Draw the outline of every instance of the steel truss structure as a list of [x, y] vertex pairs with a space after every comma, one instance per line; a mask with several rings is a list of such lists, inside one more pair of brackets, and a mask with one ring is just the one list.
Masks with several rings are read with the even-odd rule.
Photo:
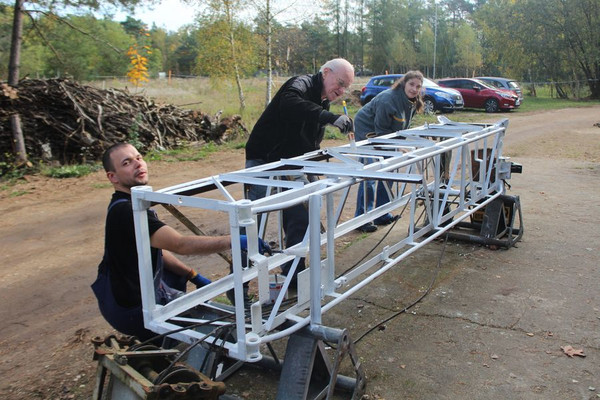
[[[260, 345], [288, 336], [304, 328], [323, 334], [322, 315], [367, 285], [410, 255], [504, 194], [505, 180], [510, 178], [511, 164], [501, 153], [508, 120], [492, 124], [471, 124], [454, 122], [440, 116], [437, 123], [373, 138], [351, 145], [327, 148], [290, 159], [197, 180], [155, 191], [150, 186], [134, 187], [132, 193], [145, 326], [158, 333], [172, 332], [171, 337], [184, 342], [206, 341], [227, 351], [228, 357], [247, 362], [259, 361], [262, 357]], [[206, 286], [188, 293], [163, 306], [156, 304], [154, 291], [146, 210], [153, 204], [165, 204], [181, 208], [198, 208], [226, 215], [232, 240], [232, 273]], [[342, 273], [336, 270], [336, 241], [368, 222], [393, 210], [402, 211], [402, 234], [374, 255]], [[306, 204], [309, 222], [304, 240], [295, 246], [267, 255], [259, 254], [257, 240], [271, 226], [276, 225], [281, 244], [281, 210], [301, 204]], [[347, 202], [352, 189], [366, 180], [382, 180], [387, 182], [390, 202], [354, 218], [355, 194]], [[292, 268], [278, 297], [271, 303], [269, 283], [277, 268], [291, 260]], [[290, 284], [291, 275], [302, 256], [310, 267], [298, 274], [297, 298], [285, 300], [284, 296]], [[243, 185], [263, 185], [268, 189], [266, 197], [253, 201], [243, 198]], [[243, 284], [255, 279], [258, 292], [250, 308], [244, 309]], [[235, 292], [235, 308], [213, 300], [233, 288]], [[248, 237], [247, 266], [240, 248], [240, 235], [243, 231]], [[210, 319], [197, 311], [203, 309], [226, 317], [219, 319]], [[226, 338], [220, 333], [225, 325], [231, 327], [233, 333]], [[345, 207], [352, 208], [352, 215], [341, 217]], [[268, 215], [277, 216], [269, 222]]]

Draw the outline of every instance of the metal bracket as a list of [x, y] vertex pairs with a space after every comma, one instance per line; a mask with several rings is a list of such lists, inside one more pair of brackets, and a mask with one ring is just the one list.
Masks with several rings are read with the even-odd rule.
[[[323, 331], [318, 333], [313, 329], [306, 328], [290, 336], [287, 347], [277, 393], [277, 400], [333, 399], [335, 389], [353, 393], [350, 398], [354, 400], [362, 398], [366, 386], [365, 375], [347, 330], [320, 327]], [[353, 366], [357, 378], [350, 378], [339, 374], [339, 369], [347, 354]], [[327, 353], [326, 339], [330, 340], [334, 339], [336, 344], [336, 351], [332, 361]]]

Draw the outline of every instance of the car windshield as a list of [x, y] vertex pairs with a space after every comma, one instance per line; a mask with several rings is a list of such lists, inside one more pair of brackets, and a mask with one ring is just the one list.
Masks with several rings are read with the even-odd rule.
[[508, 84], [511, 88], [515, 89], [519, 89], [519, 88], [518, 84], [514, 81], [509, 81]]
[[481, 80], [476, 79], [472, 79], [479, 84], [480, 84], [486, 88], [496, 90], [499, 89], [490, 84]]
[[425, 78], [424, 77], [423, 86], [423, 87], [430, 88], [435, 88], [440, 87], [438, 84], [429, 79]]
[[387, 77], [383, 77], [373, 78], [371, 84], [375, 86], [384, 86], [388, 87], [393, 85], [396, 80], [400, 78], [401, 77], [393, 76], [385, 76]]

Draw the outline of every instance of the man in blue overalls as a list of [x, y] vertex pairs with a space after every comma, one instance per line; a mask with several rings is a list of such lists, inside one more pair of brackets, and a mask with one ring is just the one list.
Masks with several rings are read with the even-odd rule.
[[[92, 287], [97, 298], [102, 315], [115, 329], [125, 334], [135, 336], [142, 340], [146, 340], [156, 335], [144, 327], [142, 311], [137, 252], [131, 198], [131, 187], [148, 184], [148, 173], [147, 164], [134, 146], [126, 143], [117, 143], [106, 150], [103, 156], [103, 165], [109, 180], [115, 189], [107, 212], [105, 234], [105, 247], [103, 259], [99, 266], [98, 277]], [[171, 252], [183, 255], [202, 255], [224, 251], [231, 248], [231, 236], [185, 236], [160, 221], [154, 211], [148, 209], [148, 221], [156, 299], [158, 304], [165, 304], [185, 291], [187, 280], [199, 287], [209, 284], [210, 280], [202, 276], [174, 256]], [[259, 248], [262, 252], [269, 250], [265, 242], [260, 241]], [[247, 248], [247, 239], [244, 235], [241, 239], [243, 251]]]

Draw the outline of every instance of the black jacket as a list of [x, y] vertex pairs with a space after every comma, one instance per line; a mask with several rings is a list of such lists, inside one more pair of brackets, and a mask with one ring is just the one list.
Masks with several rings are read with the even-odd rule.
[[338, 116], [329, 112], [329, 101], [320, 99], [323, 86], [322, 73], [314, 75], [304, 75], [291, 78], [281, 87], [258, 120], [251, 133], [246, 146], [246, 160], [252, 160], [259, 159], [268, 162], [276, 161], [282, 158], [290, 158], [318, 149], [324, 134], [325, 125], [334, 122]]

